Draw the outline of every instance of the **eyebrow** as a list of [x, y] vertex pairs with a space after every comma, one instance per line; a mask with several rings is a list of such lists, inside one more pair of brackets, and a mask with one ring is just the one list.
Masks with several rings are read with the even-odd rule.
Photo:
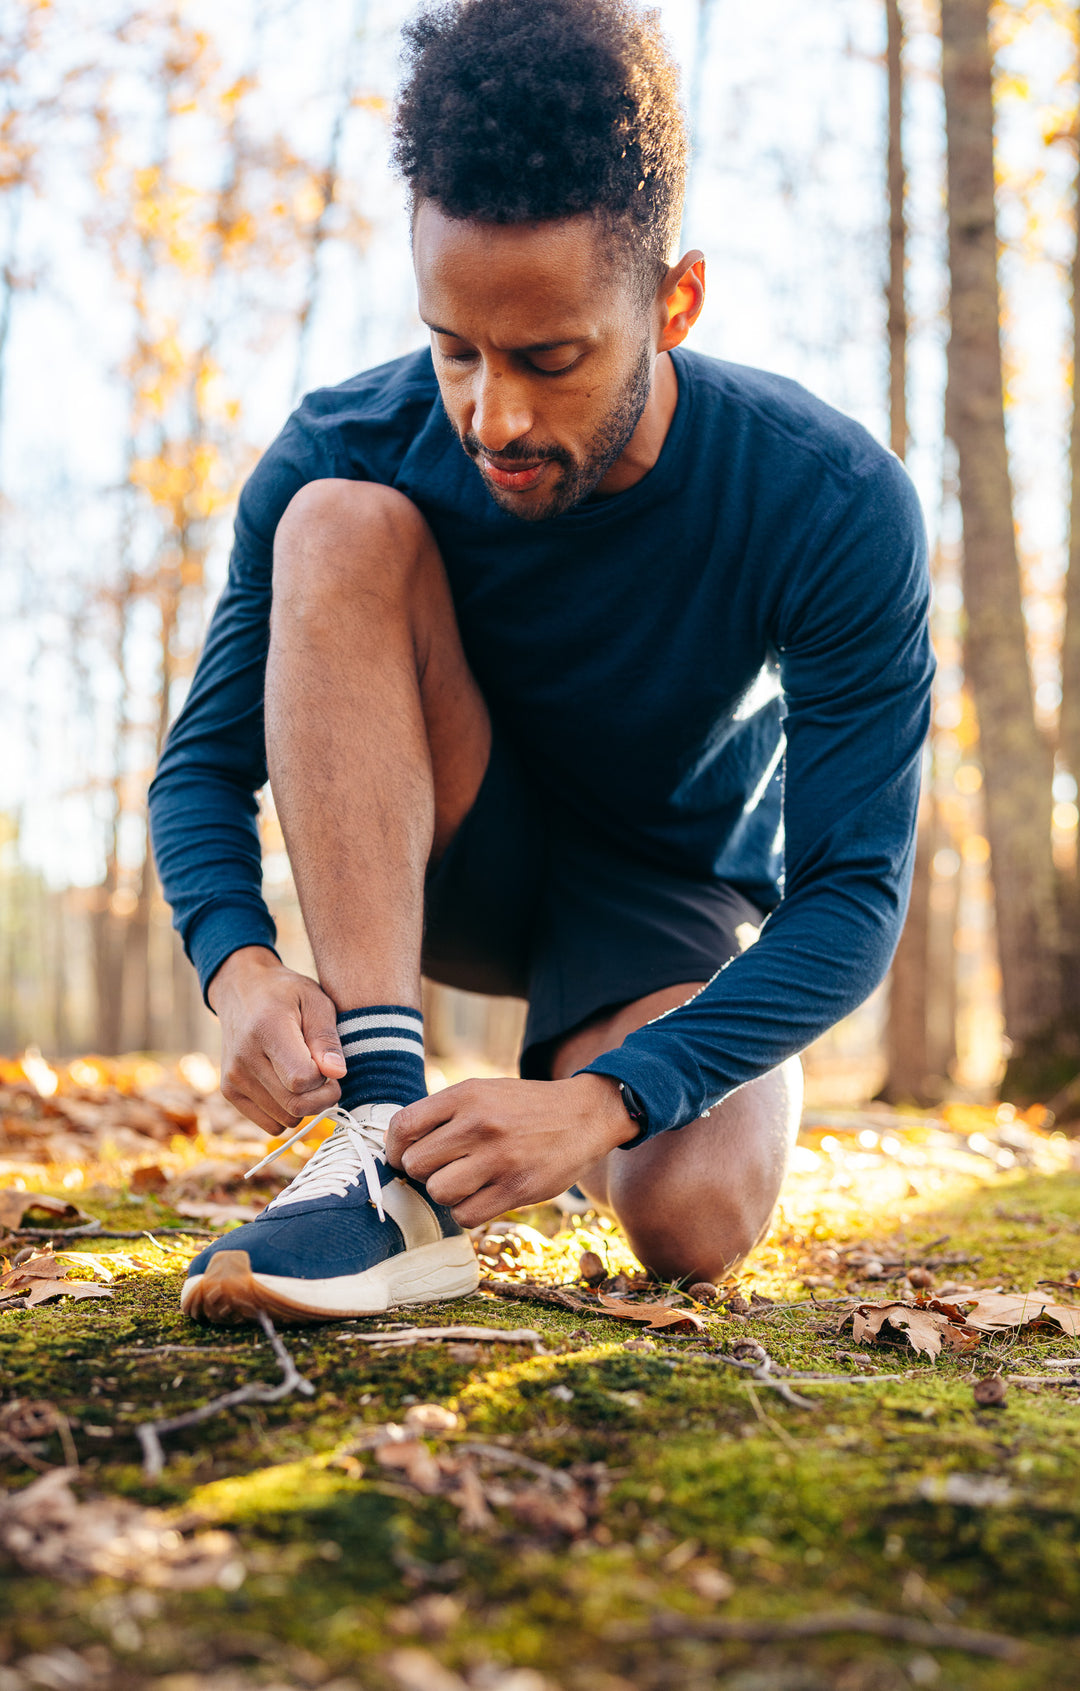
[[[507, 350], [525, 353], [544, 352], [557, 350], [563, 347], [576, 344], [585, 336], [578, 336], [555, 340], [535, 343]], [[428, 323], [424, 320], [426, 324], [432, 332], [456, 339], [467, 339], [454, 330], [432, 323]]]

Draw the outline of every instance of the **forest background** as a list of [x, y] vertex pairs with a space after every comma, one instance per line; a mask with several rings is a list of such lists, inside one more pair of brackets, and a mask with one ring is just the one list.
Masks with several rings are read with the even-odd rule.
[[[301, 394], [420, 345], [402, 190], [387, 170], [388, 134], [405, 0], [189, 0], [0, 0], [0, 1050], [215, 1052], [217, 1034], [173, 933], [147, 848], [144, 797], [169, 722], [179, 708], [224, 571], [237, 490]], [[905, 459], [922, 497], [931, 539], [938, 674], [911, 915], [890, 984], [808, 1054], [811, 1097], [936, 1101], [947, 1094], [1037, 1093], [1063, 1116], [1079, 1105], [1077, 779], [1080, 769], [1080, 514], [1080, 429], [1074, 426], [1078, 9], [1064, 0], [840, 0], [809, 9], [798, 0], [665, 0], [660, 9], [683, 69], [695, 150], [683, 239], [707, 252], [711, 298], [692, 342], [699, 350], [787, 374], [857, 418]], [[512, 1067], [521, 1007], [437, 990], [427, 1003], [434, 1055], [455, 1070]], [[266, 887], [289, 962], [310, 965], [270, 793], [262, 809]]]

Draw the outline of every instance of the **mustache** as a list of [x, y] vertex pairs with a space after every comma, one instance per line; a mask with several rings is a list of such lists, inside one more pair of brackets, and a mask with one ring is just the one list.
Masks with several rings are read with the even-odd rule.
[[[496, 453], [490, 455], [501, 464], [517, 462], [533, 465], [543, 462], [550, 461], [569, 468], [573, 461], [571, 455], [564, 449], [556, 447], [530, 447], [528, 443], [520, 440], [510, 442]], [[469, 432], [462, 437], [463, 450], [475, 461], [485, 450], [475, 433]]]

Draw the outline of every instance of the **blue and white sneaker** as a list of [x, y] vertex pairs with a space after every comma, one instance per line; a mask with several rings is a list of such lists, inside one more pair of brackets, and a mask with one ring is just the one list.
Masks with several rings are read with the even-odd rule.
[[346, 1111], [339, 1106], [312, 1120], [255, 1167], [261, 1168], [325, 1118], [336, 1122], [335, 1130], [293, 1180], [254, 1221], [228, 1233], [193, 1259], [181, 1298], [183, 1312], [199, 1319], [228, 1324], [255, 1319], [260, 1310], [282, 1322], [330, 1320], [383, 1313], [399, 1306], [467, 1295], [477, 1289], [480, 1271], [471, 1242], [446, 1209], [428, 1198], [422, 1186], [386, 1165], [385, 1129], [400, 1105], [377, 1104]]

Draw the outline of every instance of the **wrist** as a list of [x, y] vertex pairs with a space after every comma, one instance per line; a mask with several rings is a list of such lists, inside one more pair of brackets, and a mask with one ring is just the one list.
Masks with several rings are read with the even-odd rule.
[[259, 977], [282, 972], [285, 968], [274, 951], [262, 945], [243, 946], [228, 955], [214, 973], [207, 987], [206, 996], [211, 1009], [220, 1017], [222, 1004], [230, 997], [242, 996]]
[[639, 1137], [642, 1123], [638, 1120], [632, 1119], [621, 1092], [618, 1080], [613, 1077], [593, 1072], [580, 1071], [563, 1084], [575, 1088], [580, 1110], [591, 1126], [595, 1125], [605, 1151], [629, 1144]]

